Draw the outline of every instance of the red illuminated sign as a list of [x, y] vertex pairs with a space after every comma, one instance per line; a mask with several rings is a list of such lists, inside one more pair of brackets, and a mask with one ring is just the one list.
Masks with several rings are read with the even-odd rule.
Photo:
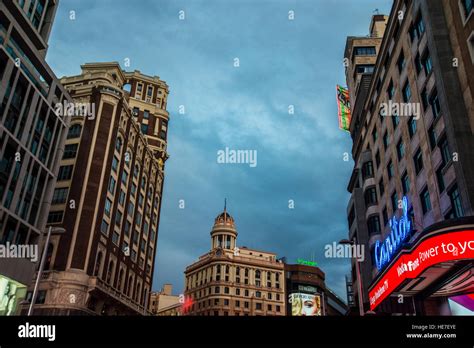
[[474, 230], [462, 230], [464, 231], [451, 232], [433, 236], [424, 240], [409, 253], [402, 253], [394, 263], [385, 271], [383, 276], [375, 285], [369, 293], [370, 307], [372, 311], [406, 279], [411, 279], [415, 278], [428, 268], [436, 264], [443, 262], [470, 259], [474, 259]]

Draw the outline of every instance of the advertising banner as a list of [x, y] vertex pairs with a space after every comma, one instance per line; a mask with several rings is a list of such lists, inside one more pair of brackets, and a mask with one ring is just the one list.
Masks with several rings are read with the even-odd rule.
[[350, 124], [351, 118], [350, 101], [348, 89], [338, 85], [336, 87], [337, 94], [338, 116], [339, 124], [339, 128], [343, 130], [349, 131]]
[[16, 315], [17, 308], [19, 303], [25, 298], [27, 290], [26, 286], [1, 275], [0, 276], [0, 316], [7, 316]]
[[291, 306], [292, 316], [321, 316], [322, 311], [321, 310], [321, 299], [320, 295], [309, 294], [299, 293], [294, 293], [290, 295], [290, 300]]
[[369, 293], [370, 305], [371, 310], [375, 309], [384, 299], [388, 296], [406, 279], [413, 279], [419, 276], [423, 271], [432, 266], [444, 262], [469, 259], [474, 259], [474, 230], [464, 230], [453, 232], [445, 233], [428, 237], [420, 242], [416, 247], [409, 252], [401, 254], [384, 273]]

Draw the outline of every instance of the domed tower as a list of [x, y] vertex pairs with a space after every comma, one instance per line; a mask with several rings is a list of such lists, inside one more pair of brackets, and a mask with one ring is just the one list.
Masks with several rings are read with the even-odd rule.
[[223, 212], [216, 217], [214, 225], [210, 233], [211, 235], [211, 249], [219, 247], [229, 250], [233, 250], [236, 246], [236, 239], [238, 234], [236, 229], [234, 220], [232, 216], [227, 212], [225, 203]]

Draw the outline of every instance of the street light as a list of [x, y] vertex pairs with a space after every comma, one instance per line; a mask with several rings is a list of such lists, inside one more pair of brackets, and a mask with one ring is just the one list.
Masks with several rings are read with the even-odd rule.
[[33, 307], [36, 301], [40, 279], [42, 278], [42, 275], [46, 258], [47, 251], [50, 239], [51, 234], [54, 232], [54, 234], [61, 234], [65, 232], [65, 229], [61, 227], [55, 227], [49, 226], [45, 244], [44, 243], [43, 251], [40, 263], [40, 266], [38, 271], [33, 293], [28, 312], [28, 316], [31, 316], [33, 312]]
[[[362, 295], [362, 280], [360, 272], [359, 262], [356, 257], [355, 263], [356, 263], [357, 282], [358, 280], [359, 288], [358, 294], [359, 300], [359, 308], [360, 316], [364, 316], [363, 300]], [[346, 239], [339, 240], [339, 244], [344, 245], [354, 245], [355, 243], [354, 241]]]

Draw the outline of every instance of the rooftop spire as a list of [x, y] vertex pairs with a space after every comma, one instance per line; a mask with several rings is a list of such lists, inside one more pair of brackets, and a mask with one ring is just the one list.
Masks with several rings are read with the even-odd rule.
[[226, 210], [226, 199], [225, 197], [224, 208], [224, 221], [225, 223], [227, 219], [225, 218], [227, 217]]

